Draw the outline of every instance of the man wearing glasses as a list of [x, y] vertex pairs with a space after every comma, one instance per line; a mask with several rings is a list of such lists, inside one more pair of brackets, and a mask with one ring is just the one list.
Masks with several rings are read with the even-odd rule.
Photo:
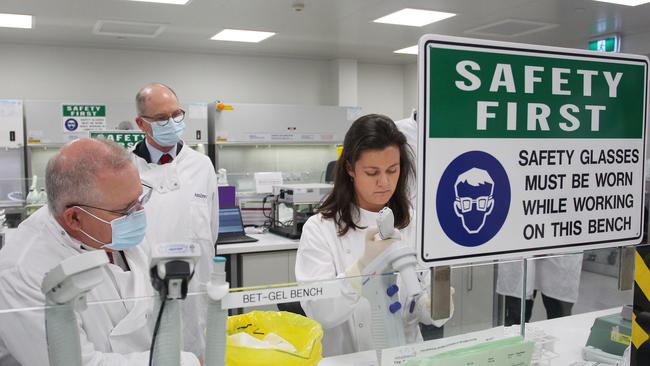
[[[89, 251], [104, 250], [110, 262], [103, 270], [103, 282], [88, 293], [87, 302], [105, 302], [91, 305], [77, 316], [83, 365], [146, 365], [152, 334], [149, 322], [154, 320], [152, 300], [134, 299], [154, 296], [148, 274], [148, 258], [140, 247], [147, 225], [144, 207], [151, 194], [151, 189], [142, 185], [129, 153], [117, 144], [101, 140], [80, 139], [66, 145], [47, 163], [46, 180], [48, 203], [19, 225], [0, 255], [0, 310], [36, 307], [40, 309], [0, 315], [0, 345], [5, 344], [0, 351], [2, 365], [48, 365], [48, 348], [46, 339], [44, 313], [45, 298], [40, 289], [45, 273], [67, 258]], [[183, 365], [198, 365], [198, 361], [193, 354], [182, 353]]]
[[[153, 83], [144, 86], [136, 95], [137, 116], [135, 120], [140, 129], [146, 134], [146, 138], [134, 147], [133, 158], [142, 180], [152, 186], [153, 192], [147, 206], [148, 224], [146, 235], [148, 245], [154, 246], [170, 242], [196, 243], [201, 246], [202, 257], [195, 268], [195, 275], [190, 284], [190, 292], [205, 290], [199, 285], [209, 282], [212, 258], [215, 254], [215, 246], [218, 230], [218, 201], [216, 172], [208, 156], [197, 152], [183, 143], [182, 137], [185, 126], [185, 112], [180, 106], [175, 92], [168, 86], [158, 83]], [[186, 298], [183, 308], [183, 334], [185, 349], [193, 352], [201, 358], [203, 350], [207, 302], [201, 295]]]

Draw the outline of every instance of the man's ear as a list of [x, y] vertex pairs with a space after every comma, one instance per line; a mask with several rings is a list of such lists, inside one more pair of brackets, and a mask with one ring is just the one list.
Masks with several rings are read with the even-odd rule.
[[63, 223], [69, 228], [75, 231], [79, 231], [81, 228], [81, 223], [79, 219], [79, 210], [73, 207], [65, 209], [62, 215], [61, 215]]
[[145, 131], [144, 127], [144, 123], [145, 123], [142, 119], [142, 118], [138, 116], [138, 117], [135, 118], [135, 121], [140, 130]]

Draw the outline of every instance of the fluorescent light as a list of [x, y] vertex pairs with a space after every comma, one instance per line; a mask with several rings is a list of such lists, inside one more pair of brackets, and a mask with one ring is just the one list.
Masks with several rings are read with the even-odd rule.
[[0, 27], [19, 28], [28, 29], [32, 28], [32, 16], [30, 15], [11, 14], [5, 13], [0, 13]]
[[158, 3], [167, 4], [182, 5], [186, 5], [192, 0], [131, 0], [129, 1], [144, 2]]
[[418, 45], [416, 45], [408, 47], [393, 51], [395, 53], [402, 54], [406, 54], [417, 55], [418, 53]]
[[439, 21], [455, 16], [456, 14], [452, 13], [406, 8], [374, 20], [374, 22], [381, 23], [420, 27]]
[[622, 5], [631, 6], [636, 6], [644, 4], [650, 2], [650, 0], [595, 0], [597, 1], [610, 3]]
[[212, 37], [211, 40], [229, 41], [240, 42], [257, 43], [262, 41], [276, 34], [277, 33], [269, 32], [255, 31], [245, 30], [225, 29]]

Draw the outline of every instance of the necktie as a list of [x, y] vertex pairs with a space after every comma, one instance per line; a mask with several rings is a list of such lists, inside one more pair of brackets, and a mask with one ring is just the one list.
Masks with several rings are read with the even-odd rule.
[[159, 164], [161, 165], [166, 164], [172, 161], [173, 159], [171, 155], [169, 154], [164, 154], [160, 157]]

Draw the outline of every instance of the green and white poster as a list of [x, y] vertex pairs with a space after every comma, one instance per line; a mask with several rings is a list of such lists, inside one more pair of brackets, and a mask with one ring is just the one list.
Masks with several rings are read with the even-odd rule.
[[419, 71], [418, 220], [418, 250], [421, 262], [430, 265], [529, 254], [550, 253], [639, 243], [642, 235], [648, 75], [648, 59], [644, 56], [599, 53], [588, 51], [431, 35], [422, 37], [419, 46]]
[[145, 133], [138, 131], [119, 131], [115, 130], [113, 131], [96, 131], [90, 132], [90, 138], [100, 139], [104, 139], [115, 142], [119, 144], [128, 149], [132, 148], [139, 142], [145, 139]]
[[95, 131], [106, 129], [106, 106], [104, 105], [76, 104], [62, 104], [62, 125], [63, 131], [69, 133]]

